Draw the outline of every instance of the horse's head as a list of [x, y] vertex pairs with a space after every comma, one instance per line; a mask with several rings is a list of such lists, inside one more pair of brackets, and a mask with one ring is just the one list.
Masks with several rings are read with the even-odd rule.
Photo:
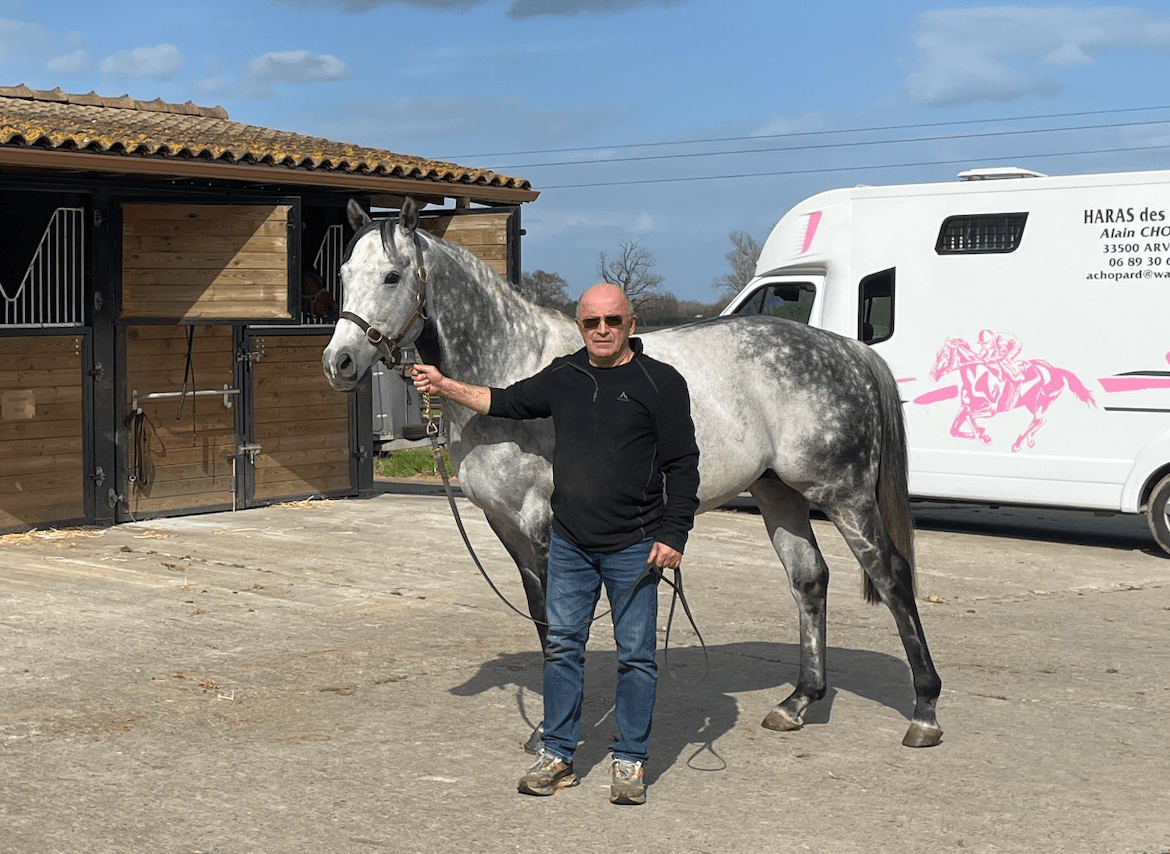
[[338, 319], [338, 305], [333, 295], [326, 287], [322, 276], [312, 267], [302, 270], [301, 310], [303, 316], [331, 323]]
[[956, 356], [959, 350], [958, 346], [959, 340], [947, 338], [936, 354], [936, 359], [929, 373], [931, 379], [936, 382], [944, 375], [955, 369], [956, 365]]
[[355, 386], [379, 358], [391, 364], [397, 363], [399, 347], [411, 344], [422, 330], [425, 321], [426, 277], [418, 229], [418, 208], [412, 199], [406, 198], [398, 219], [374, 220], [352, 199], [348, 207], [350, 222], [356, 233], [347, 248], [341, 269], [342, 291], [342, 309], [336, 329], [323, 354], [323, 370], [332, 387], [346, 392]]

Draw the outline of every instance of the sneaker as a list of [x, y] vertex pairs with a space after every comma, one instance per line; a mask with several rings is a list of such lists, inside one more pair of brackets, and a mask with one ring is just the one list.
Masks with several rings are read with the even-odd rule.
[[646, 800], [646, 789], [643, 777], [643, 763], [639, 761], [615, 758], [612, 763], [611, 802], [615, 804], [628, 805], [637, 805], [644, 804]]
[[541, 796], [551, 795], [558, 789], [575, 786], [580, 782], [573, 770], [573, 764], [541, 749], [536, 761], [520, 780], [518, 784], [518, 791], [522, 793]]

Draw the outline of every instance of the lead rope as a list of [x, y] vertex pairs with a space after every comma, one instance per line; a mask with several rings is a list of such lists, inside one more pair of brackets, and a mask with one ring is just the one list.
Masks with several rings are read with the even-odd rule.
[[427, 392], [421, 392], [422, 416], [426, 424], [426, 433], [429, 438], [435, 467], [440, 474], [446, 496], [454, 519], [460, 534], [476, 567], [491, 589], [504, 604], [518, 615], [533, 622], [537, 622], [529, 615], [522, 612], [511, 603], [496, 586], [482, 564], [471, 543], [464, 526], [454, 498], [438, 438], [439, 431], [438, 422], [432, 409], [431, 394]]
[[[506, 598], [494, 583], [475, 552], [464, 526], [454, 498], [438, 438], [439, 430], [438, 421], [433, 412], [430, 392], [420, 392], [421, 409], [427, 435], [430, 440], [434, 464], [440, 475], [453, 517], [467, 549], [478, 570], [491, 589], [506, 606], [519, 616], [536, 624], [548, 626], [547, 622], [538, 620], [521, 611]], [[613, 612], [620, 612], [633, 592], [646, 576], [654, 573], [673, 590], [663, 646], [664, 662], [672, 678], [676, 678], [668, 665], [668, 649], [676, 602], [680, 603], [700, 643], [704, 656], [705, 669], [703, 674], [696, 683], [705, 679], [709, 672], [709, 654], [683, 591], [681, 569], [675, 568], [673, 581], [666, 578], [660, 569], [648, 564], [615, 607], [593, 617], [585, 626]]]

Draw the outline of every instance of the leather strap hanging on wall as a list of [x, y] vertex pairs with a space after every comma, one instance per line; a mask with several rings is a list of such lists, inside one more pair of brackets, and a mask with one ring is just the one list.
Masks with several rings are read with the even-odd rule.
[[189, 325], [187, 329], [187, 342], [183, 383], [181, 389], [178, 408], [175, 420], [181, 420], [189, 386], [192, 391], [192, 442], [194, 447], [197, 443], [197, 433], [194, 390], [196, 386], [192, 358], [193, 345], [194, 325]]

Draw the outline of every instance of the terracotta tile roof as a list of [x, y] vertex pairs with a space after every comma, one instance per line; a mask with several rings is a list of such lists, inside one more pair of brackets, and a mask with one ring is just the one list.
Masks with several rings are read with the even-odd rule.
[[202, 161], [223, 164], [282, 166], [290, 169], [334, 173], [343, 185], [346, 174], [426, 182], [439, 194], [476, 196], [476, 188], [490, 192], [492, 187], [536, 197], [528, 181], [490, 171], [314, 137], [232, 122], [223, 108], [139, 100], [63, 93], [60, 89], [37, 91], [22, 87], [0, 87], [0, 148], [22, 147], [56, 151]]

